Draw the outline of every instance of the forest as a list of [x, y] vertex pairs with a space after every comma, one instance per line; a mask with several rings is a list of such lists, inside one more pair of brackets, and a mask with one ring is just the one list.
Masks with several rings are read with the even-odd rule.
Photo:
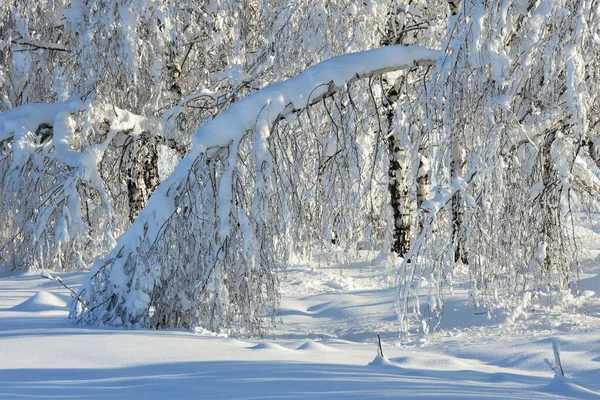
[[458, 281], [465, 284], [474, 311], [492, 317], [497, 309], [518, 311], [552, 301], [569, 307], [582, 299], [582, 247], [575, 227], [592, 225], [597, 218], [600, 189], [600, 97], [600, 3], [590, 0], [365, 0], [313, 0], [305, 2], [278, 0], [15, 0], [0, 2], [0, 262], [14, 270], [88, 271], [70, 306], [70, 319], [76, 325], [136, 328], [202, 328], [234, 335], [261, 336], [275, 323], [280, 309], [281, 281], [297, 260], [309, 262], [322, 253], [336, 252], [342, 265], [369, 251], [373, 263], [387, 266], [393, 273], [398, 332], [434, 333], [443, 319], [446, 300]]

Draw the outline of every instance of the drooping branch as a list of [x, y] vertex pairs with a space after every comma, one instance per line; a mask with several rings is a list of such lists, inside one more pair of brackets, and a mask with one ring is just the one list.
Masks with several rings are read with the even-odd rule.
[[[233, 280], [242, 272], [227, 270], [226, 257], [237, 257], [235, 241], [240, 229], [244, 230], [244, 246], [258, 254], [247, 258], [258, 263], [265, 262], [261, 252], [268, 251], [268, 244], [261, 235], [268, 235], [265, 224], [251, 228], [245, 209], [235, 210], [240, 201], [252, 203], [249, 211], [259, 216], [251, 224], [270, 218], [262, 203], [268, 192], [268, 155], [265, 151], [270, 135], [269, 130], [276, 122], [319, 102], [357, 80], [418, 65], [434, 65], [440, 56], [440, 52], [417, 46], [392, 46], [332, 58], [308, 69], [294, 78], [267, 87], [233, 105], [220, 115], [197, 130], [191, 151], [178, 165], [175, 170], [153, 193], [147, 205], [130, 228], [120, 237], [116, 246], [105, 258], [96, 261], [73, 306], [71, 316], [75, 323], [150, 326], [150, 306], [154, 308], [156, 327], [183, 326], [203, 322], [213, 329], [221, 329], [226, 323], [227, 307], [237, 307], [242, 310], [254, 307], [252, 321], [241, 320], [239, 329], [251, 328], [243, 324], [255, 323], [263, 313], [261, 307], [273, 307], [273, 301], [269, 300], [269, 305], [255, 299], [263, 294], [248, 291], [241, 298], [234, 296], [224, 284]], [[240, 144], [250, 131], [255, 131], [251, 153], [260, 172], [254, 178], [254, 200], [236, 199], [234, 188], [239, 177], [238, 162]], [[189, 219], [195, 217], [204, 231], [195, 231], [188, 236], [181, 231]], [[190, 240], [190, 243], [169, 243], [165, 232], [176, 226], [177, 240]], [[274, 266], [267, 261], [267, 269], [256, 270], [258, 274], [267, 274], [257, 281], [271, 280]], [[154, 260], [150, 257], [167, 257], [169, 264], [182, 265], [181, 270]], [[175, 290], [174, 281], [188, 279], [182, 285], [189, 289]], [[229, 260], [240, 265], [243, 272], [245, 260]], [[211, 317], [198, 315], [199, 307]], [[173, 295], [167, 304], [159, 301]], [[157, 246], [161, 246], [162, 252], [152, 253]], [[254, 279], [251, 274], [241, 282]], [[237, 222], [230, 225], [230, 218], [235, 218]], [[161, 293], [154, 293], [160, 285]]]
[[406, 69], [413, 66], [434, 66], [441, 53], [439, 51], [427, 49], [421, 46], [388, 46], [363, 52], [353, 53], [332, 58], [309, 68], [297, 76], [286, 81], [271, 85], [234, 104], [220, 116], [208, 122], [197, 130], [194, 140], [195, 152], [202, 152], [210, 147], [225, 146], [236, 137], [240, 136], [253, 126], [257, 118], [266, 118], [275, 121], [283, 119], [288, 115], [299, 112], [307, 107], [316, 104], [356, 81], [391, 72]]
[[[113, 200], [118, 190], [112, 181], [108, 185], [104, 173], [112, 168], [105, 168], [106, 157], [125, 151], [127, 146], [118, 146], [122, 142], [136, 142], [136, 148], [128, 154], [128, 159], [123, 167], [125, 176], [113, 173], [112, 180], [131, 182], [129, 211], [134, 216], [139, 212], [158, 183], [156, 144], [165, 141], [158, 134], [153, 136], [151, 132], [161, 133], [159, 121], [153, 118], [141, 117], [116, 107], [92, 105], [84, 106], [78, 99], [64, 102], [45, 104], [29, 104], [14, 108], [0, 114], [0, 214], [5, 222], [5, 234], [0, 235], [0, 258], [18, 268], [86, 269], [93, 259], [106, 254], [113, 242], [112, 234], [120, 229], [114, 220]], [[91, 144], [83, 147], [79, 144], [84, 140]]]

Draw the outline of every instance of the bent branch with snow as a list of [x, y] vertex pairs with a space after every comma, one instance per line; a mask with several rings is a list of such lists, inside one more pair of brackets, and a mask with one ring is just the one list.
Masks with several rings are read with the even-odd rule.
[[[113, 221], [115, 214], [101, 174], [102, 162], [113, 139], [123, 142], [122, 137], [142, 137], [146, 131], [159, 131], [159, 123], [113, 107], [84, 106], [78, 99], [68, 101], [49, 104], [28, 104], [14, 108], [0, 114], [0, 215], [5, 225], [0, 237], [0, 260], [17, 268], [48, 268], [62, 270], [87, 269], [91, 261], [106, 254], [114, 244], [113, 235], [116, 230]], [[99, 135], [94, 135], [91, 126], [104, 124]]]
[[[277, 309], [276, 269], [279, 262], [272, 249], [278, 246], [277, 233], [272, 224], [274, 210], [267, 208], [270, 196], [274, 193], [271, 183], [271, 157], [269, 150], [271, 129], [277, 121], [317, 103], [357, 80], [420, 65], [434, 65], [441, 53], [418, 46], [390, 46], [336, 57], [309, 68], [294, 78], [267, 87], [233, 105], [222, 114], [197, 130], [191, 151], [178, 165], [174, 172], [153, 193], [147, 205], [130, 228], [120, 237], [116, 246], [105, 258], [96, 261], [73, 304], [71, 317], [75, 323], [104, 324], [119, 326], [188, 327], [200, 325], [215, 331], [222, 330], [254, 334], [261, 331], [263, 315]], [[241, 148], [250, 155], [249, 159], [241, 159]]]

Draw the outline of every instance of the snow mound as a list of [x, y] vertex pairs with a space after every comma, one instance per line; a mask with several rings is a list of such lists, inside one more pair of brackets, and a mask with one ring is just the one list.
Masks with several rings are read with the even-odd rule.
[[29, 312], [48, 311], [62, 309], [66, 309], [69, 301], [69, 297], [62, 295], [50, 293], [45, 291], [42, 291], [37, 293], [25, 301], [11, 308], [14, 311]]
[[255, 350], [269, 350], [283, 351], [287, 351], [291, 350], [287, 348], [278, 344], [271, 343], [267, 343], [261, 342], [263, 343], [259, 343], [254, 346], [248, 348], [248, 349]]
[[590, 290], [585, 290], [581, 293], [581, 297], [588, 298], [594, 297], [597, 294], [594, 291]]
[[399, 366], [393, 363], [386, 357], [379, 354], [377, 354], [377, 355], [368, 365], [368, 366], [375, 367], [389, 367], [400, 368]]
[[559, 375], [556, 375], [549, 384], [542, 390], [545, 392], [557, 395], [566, 396], [577, 398], [586, 399], [600, 399], [600, 393], [593, 391], [578, 385], [570, 381], [570, 379]]
[[321, 343], [313, 342], [305, 342], [296, 349], [297, 350], [306, 351], [327, 352], [332, 352], [337, 350]]

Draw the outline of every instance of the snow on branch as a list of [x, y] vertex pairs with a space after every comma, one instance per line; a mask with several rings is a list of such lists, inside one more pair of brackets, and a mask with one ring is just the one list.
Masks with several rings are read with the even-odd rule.
[[0, 236], [0, 256], [17, 268], [47, 267], [51, 264], [60, 268], [64, 261], [70, 265], [69, 269], [81, 268], [85, 265], [80, 255], [86, 239], [81, 200], [78, 190], [80, 183], [102, 195], [103, 189], [95, 168], [90, 168], [94, 158], [93, 154], [74, 151], [71, 145], [74, 131], [73, 116], [83, 111], [83, 105], [77, 99], [53, 104], [29, 104], [12, 109], [0, 114], [0, 169], [2, 175], [0, 179], [0, 215], [5, 223], [5, 228]]
[[203, 151], [209, 147], [224, 146], [242, 135], [253, 126], [259, 117], [275, 121], [290, 113], [317, 103], [326, 97], [336, 93], [339, 89], [356, 81], [389, 72], [401, 70], [414, 66], [435, 65], [441, 52], [417, 46], [387, 46], [367, 51], [348, 54], [332, 58], [310, 68], [293, 78], [267, 87], [233, 105], [217, 118], [208, 122], [197, 130], [194, 141], [195, 151]]
[[85, 106], [76, 98], [64, 102], [27, 104], [0, 113], [0, 216], [5, 224], [0, 236], [0, 259], [18, 269], [37, 268], [51, 268], [61, 270], [87, 269], [90, 261], [105, 254], [115, 243], [112, 235], [115, 231], [113, 206], [104, 185], [117, 186], [121, 182], [106, 182], [99, 172], [108, 146], [115, 146], [113, 139], [122, 136], [141, 135], [148, 130], [160, 131], [158, 122], [109, 106]]
[[129, 229], [120, 237], [116, 246], [106, 257], [95, 262], [72, 308], [71, 317], [75, 323], [152, 327], [190, 327], [200, 325], [212, 330], [260, 333], [265, 313], [273, 313], [277, 307], [277, 274], [280, 241], [270, 202], [275, 192], [272, 183], [272, 161], [269, 149], [271, 130], [275, 122], [318, 102], [360, 79], [421, 65], [434, 65], [442, 53], [417, 46], [391, 46], [335, 57], [309, 68], [294, 78], [265, 88], [231, 106], [219, 116], [200, 127], [194, 136], [192, 150], [178, 165], [173, 173], [156, 188], [147, 205]]
[[24, 132], [35, 132], [38, 127], [43, 124], [53, 124], [56, 117], [60, 112], [67, 111], [77, 112], [81, 107], [80, 102], [76, 100], [66, 101], [67, 102], [51, 103], [28, 104], [11, 109], [0, 114], [0, 142], [9, 139], [14, 135], [18, 135]]

